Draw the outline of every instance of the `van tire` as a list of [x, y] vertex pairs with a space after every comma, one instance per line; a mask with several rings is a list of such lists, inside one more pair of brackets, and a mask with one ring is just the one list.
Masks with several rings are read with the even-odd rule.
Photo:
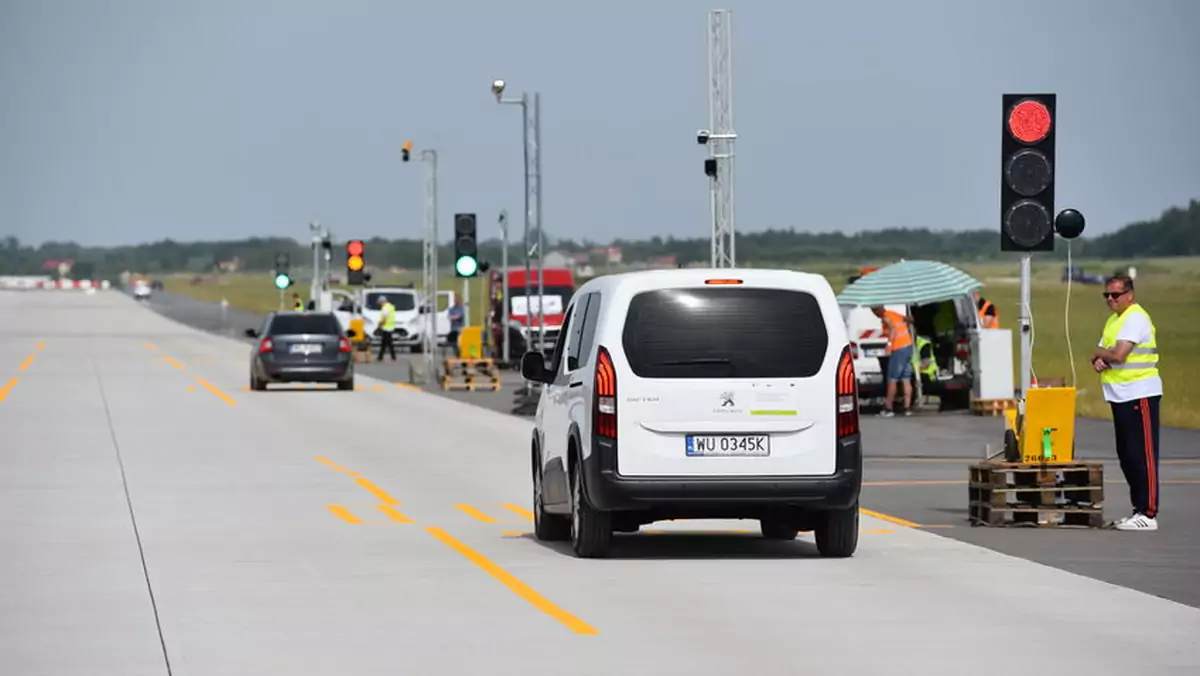
[[570, 532], [574, 553], [581, 558], [603, 558], [607, 555], [613, 534], [611, 514], [594, 508], [589, 504], [583, 489], [583, 479], [580, 461], [574, 461], [571, 468], [571, 486], [572, 490]]
[[534, 533], [536, 538], [541, 541], [565, 541], [571, 539], [571, 518], [549, 513], [544, 509], [543, 474], [539, 455], [535, 449], [534, 453], [533, 480], [533, 503], [535, 528]]
[[847, 558], [852, 556], [857, 549], [859, 530], [859, 511], [857, 502], [848, 509], [831, 511], [822, 515], [822, 522], [815, 530], [816, 545], [821, 556], [828, 558]]
[[760, 529], [763, 537], [770, 540], [785, 540], [783, 541], [795, 540], [799, 532], [798, 528], [791, 527], [787, 521], [777, 518], [766, 518], [760, 520]]

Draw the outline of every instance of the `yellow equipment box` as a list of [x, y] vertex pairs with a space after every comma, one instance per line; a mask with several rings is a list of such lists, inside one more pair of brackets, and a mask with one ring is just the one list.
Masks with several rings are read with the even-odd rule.
[[483, 340], [483, 326], [469, 326], [462, 329], [459, 334], [458, 339], [458, 345], [460, 358], [465, 359], [479, 359], [483, 358], [482, 350]]
[[361, 317], [354, 317], [350, 319], [349, 328], [355, 335], [351, 338], [351, 342], [363, 342], [366, 338], [364, 328], [364, 319]]
[[1024, 421], [1020, 421], [1016, 409], [1005, 411], [1006, 426], [1017, 435], [1022, 463], [1074, 463], [1076, 402], [1076, 387], [1044, 387], [1030, 389], [1026, 398]]

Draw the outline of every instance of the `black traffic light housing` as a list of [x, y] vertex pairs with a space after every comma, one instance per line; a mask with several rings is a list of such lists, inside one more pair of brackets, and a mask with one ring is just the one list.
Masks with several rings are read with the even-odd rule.
[[348, 285], [360, 286], [364, 284], [367, 278], [365, 271], [365, 244], [360, 240], [350, 240], [346, 245], [347, 260], [346, 263]]
[[1001, 229], [1001, 251], [1024, 252], [1053, 251], [1055, 230], [1056, 114], [1056, 94], [1003, 94], [1000, 205]]
[[290, 265], [290, 256], [286, 253], [281, 252], [276, 254], [275, 259], [275, 267], [274, 284], [277, 289], [283, 290], [291, 287], [294, 282], [291, 278], [289, 273]]
[[476, 217], [475, 213], [460, 213], [454, 215], [455, 231], [454, 256], [454, 268], [456, 277], [467, 278], [477, 276], [479, 268]]

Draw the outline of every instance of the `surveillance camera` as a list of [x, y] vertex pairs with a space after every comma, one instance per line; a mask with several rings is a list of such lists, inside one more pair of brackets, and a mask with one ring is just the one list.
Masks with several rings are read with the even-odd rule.
[[709, 130], [702, 129], [697, 132], [697, 140], [698, 144], [703, 145], [707, 144], [710, 138], [711, 134]]
[[500, 79], [496, 79], [492, 84], [492, 91], [494, 95], [498, 98], [501, 96], [506, 86], [505, 80]]

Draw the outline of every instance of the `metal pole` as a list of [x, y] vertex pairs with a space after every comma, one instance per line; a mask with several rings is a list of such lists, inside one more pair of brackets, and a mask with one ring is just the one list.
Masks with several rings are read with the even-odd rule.
[[711, 10], [709, 16], [709, 91], [711, 138], [709, 142], [710, 157], [716, 160], [716, 171], [711, 184], [713, 205], [712, 246], [712, 263], [715, 268], [736, 267], [735, 258], [733, 200], [733, 144], [737, 134], [733, 130], [731, 31], [731, 10]]
[[1032, 254], [1026, 253], [1021, 256], [1020, 273], [1020, 301], [1019, 318], [1021, 347], [1020, 352], [1021, 361], [1020, 368], [1020, 383], [1019, 412], [1024, 414], [1025, 400], [1031, 387], [1032, 375], [1032, 345], [1030, 327], [1031, 281], [1031, 264]]
[[539, 352], [545, 354], [544, 289], [544, 241], [542, 211], [541, 156], [540, 112], [540, 93], [534, 93], [534, 156], [536, 225], [537, 230], [538, 276], [538, 324]]
[[508, 247], [507, 210], [501, 210], [499, 217], [499, 221], [502, 237], [502, 260], [501, 264], [502, 274], [502, 327], [501, 331], [502, 339], [502, 360], [505, 365], [509, 364], [511, 359], [509, 333], [509, 302]]
[[438, 155], [436, 150], [422, 150], [421, 156], [425, 164], [425, 209], [424, 266], [425, 305], [427, 309], [426, 327], [423, 344], [427, 362], [427, 384], [433, 384], [437, 380], [436, 353], [438, 344], [436, 330], [438, 283], [438, 256], [437, 207]]
[[463, 327], [470, 326], [470, 278], [464, 278], [462, 287], [464, 312]]
[[320, 268], [320, 255], [321, 247], [320, 226], [315, 222], [311, 222], [310, 227], [312, 235], [313, 270], [310, 285], [310, 300], [316, 302], [319, 292]]

